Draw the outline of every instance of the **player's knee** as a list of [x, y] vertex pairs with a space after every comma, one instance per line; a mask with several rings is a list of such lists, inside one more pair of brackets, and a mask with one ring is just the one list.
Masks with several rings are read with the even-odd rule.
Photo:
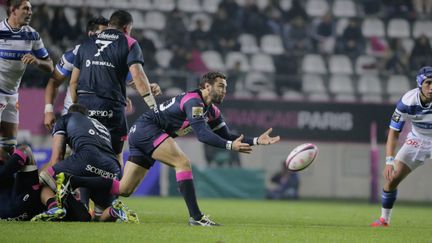
[[19, 144], [16, 149], [22, 152], [27, 156], [26, 163], [28, 165], [36, 165], [36, 162], [34, 156], [30, 147], [30, 146], [23, 144]]
[[190, 160], [186, 157], [183, 157], [179, 158], [177, 162], [175, 167], [181, 169], [189, 169], [191, 168], [191, 164]]

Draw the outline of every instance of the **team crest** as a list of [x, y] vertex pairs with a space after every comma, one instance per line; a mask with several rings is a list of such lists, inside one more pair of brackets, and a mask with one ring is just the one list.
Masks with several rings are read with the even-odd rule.
[[396, 122], [397, 124], [400, 120], [401, 116], [402, 115], [396, 112], [394, 112], [392, 116], [392, 121]]
[[192, 117], [195, 118], [199, 118], [203, 117], [204, 112], [203, 111], [203, 107], [192, 107]]

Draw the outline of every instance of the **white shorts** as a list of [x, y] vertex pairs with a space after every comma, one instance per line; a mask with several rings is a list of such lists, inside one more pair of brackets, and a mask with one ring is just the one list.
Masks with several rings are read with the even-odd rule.
[[432, 145], [432, 138], [428, 138], [416, 136], [410, 132], [407, 137], [403, 145], [398, 152], [395, 158], [396, 160], [400, 161], [405, 164], [413, 171], [419, 166], [424, 164], [425, 161], [431, 159]]
[[3, 121], [11, 123], [18, 124], [19, 122], [18, 102], [18, 94], [11, 95], [3, 94], [0, 93], [0, 121]]

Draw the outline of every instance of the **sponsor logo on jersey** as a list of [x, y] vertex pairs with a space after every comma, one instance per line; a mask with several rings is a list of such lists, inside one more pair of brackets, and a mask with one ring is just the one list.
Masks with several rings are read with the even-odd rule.
[[86, 167], [86, 171], [90, 171], [89, 172], [97, 175], [102, 177], [112, 179], [117, 178], [117, 174], [106, 171], [91, 165], [87, 165]]
[[26, 213], [24, 213], [16, 217], [0, 219], [0, 221], [22, 221], [27, 219], [28, 218], [28, 214]]
[[199, 118], [203, 117], [204, 114], [203, 107], [192, 107], [192, 117], [195, 118]]
[[102, 39], [113, 40], [117, 40], [119, 37], [119, 35], [113, 34], [107, 34], [103, 32], [99, 34], [98, 33], [97, 38]]
[[113, 110], [107, 110], [109, 111], [103, 110], [89, 110], [89, 116], [92, 117], [103, 117], [112, 118], [113, 116]]
[[27, 201], [30, 196], [31, 195], [27, 194], [23, 197], [23, 200], [24, 202]]
[[391, 119], [393, 119], [391, 120], [397, 123], [400, 121], [401, 116], [402, 115], [396, 112], [394, 112]]
[[103, 66], [114, 68], [116, 67], [110, 62], [102, 61], [94, 61], [86, 60], [86, 67], [89, 67], [90, 65]]

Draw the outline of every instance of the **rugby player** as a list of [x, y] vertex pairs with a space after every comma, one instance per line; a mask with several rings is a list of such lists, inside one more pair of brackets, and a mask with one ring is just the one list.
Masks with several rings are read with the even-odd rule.
[[[382, 193], [382, 202], [381, 215], [379, 219], [371, 224], [372, 227], [386, 227], [390, 225], [391, 213], [398, 194], [397, 187], [408, 175], [418, 167], [424, 164], [425, 160], [431, 160], [432, 144], [432, 67], [426, 66], [419, 70], [416, 77], [417, 87], [405, 93], [398, 102], [395, 110], [391, 118], [389, 132], [386, 145], [386, 164], [383, 173], [385, 180]], [[395, 153], [400, 134], [406, 122], [410, 122], [412, 127], [403, 144], [397, 153]]]
[[8, 17], [0, 23], [1, 40], [0, 43], [0, 135], [0, 146], [11, 153], [16, 145], [16, 137], [19, 120], [18, 103], [18, 88], [27, 64], [37, 65], [42, 70], [52, 73], [53, 69], [53, 64], [39, 34], [29, 25], [32, 15], [32, 8], [29, 0], [7, 0], [6, 3]]
[[102, 178], [94, 178], [90, 180], [86, 178], [66, 175], [65, 179], [58, 182], [72, 187], [67, 190], [71, 191], [75, 187], [86, 186], [96, 188], [102, 191], [109, 191], [114, 195], [129, 196], [134, 192], [156, 160], [166, 164], [174, 168], [179, 190], [184, 198], [190, 215], [189, 225], [196, 226], [216, 226], [220, 225], [210, 219], [200, 211], [196, 198], [190, 161], [174, 140], [175, 137], [185, 135], [192, 131], [196, 134], [199, 141], [216, 147], [248, 154], [252, 152], [252, 145], [270, 145], [280, 141], [280, 136], [270, 136], [271, 128], [264, 132], [258, 137], [248, 137], [236, 134], [230, 131], [219, 109], [216, 105], [222, 103], [226, 93], [227, 82], [224, 74], [217, 72], [209, 72], [203, 76], [199, 89], [181, 94], [159, 105], [159, 107], [149, 111], [140, 116], [131, 128], [129, 134], [130, 155], [124, 169], [124, 174], [121, 181]]
[[90, 112], [90, 116], [100, 121], [103, 125], [107, 127], [111, 135], [113, 149], [116, 154], [119, 161], [122, 161], [121, 153], [123, 148], [124, 142], [127, 138], [128, 127], [125, 114], [126, 96], [126, 83], [125, 76], [130, 72], [133, 83], [139, 93], [144, 99], [148, 106], [152, 108], [156, 106], [156, 102], [151, 92], [151, 87], [148, 79], [143, 69], [144, 62], [142, 52], [137, 41], [128, 35], [131, 31], [133, 22], [132, 17], [127, 11], [119, 10], [112, 14], [109, 21], [108, 28], [92, 38], [82, 43], [76, 55], [70, 82], [70, 92], [73, 103], [79, 103], [87, 107]]

